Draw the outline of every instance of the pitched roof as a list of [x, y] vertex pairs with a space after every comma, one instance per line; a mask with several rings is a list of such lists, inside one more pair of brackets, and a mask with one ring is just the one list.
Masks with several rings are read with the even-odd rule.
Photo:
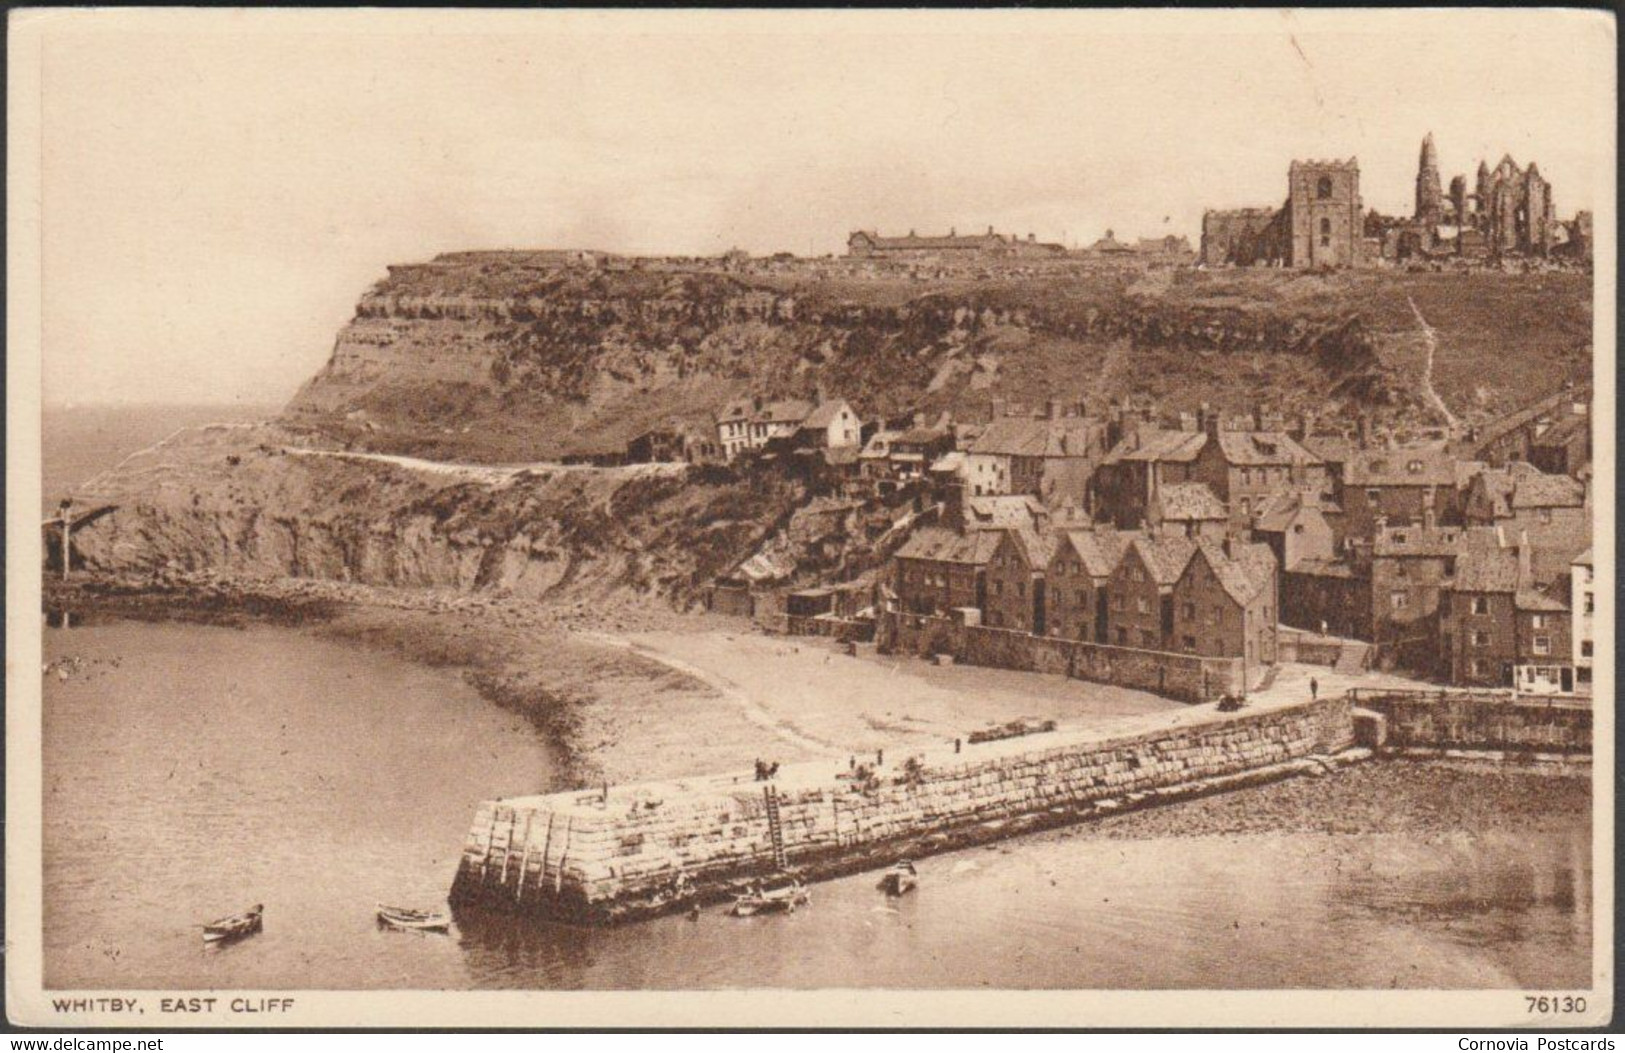
[[1266, 544], [1252, 543], [1234, 545], [1230, 555], [1226, 554], [1222, 545], [1209, 539], [1202, 539], [1197, 542], [1197, 550], [1208, 563], [1221, 586], [1232, 599], [1245, 606], [1271, 585], [1277, 567], [1273, 551]]
[[832, 399], [821, 402], [806, 416], [801, 425], [804, 428], [826, 428], [834, 421], [841, 410], [845, 409], [850, 411], [851, 407], [842, 399]]
[[969, 447], [969, 453], [987, 455], [1041, 457], [1085, 457], [1098, 452], [1104, 424], [1091, 418], [1077, 417], [1052, 419], [1023, 417], [1001, 417], [993, 420]]
[[1410, 556], [1437, 557], [1456, 556], [1466, 551], [1493, 549], [1497, 544], [1496, 529], [1490, 527], [1464, 528], [1444, 526], [1430, 529], [1422, 525], [1410, 524], [1402, 526], [1385, 528], [1377, 532], [1372, 545], [1373, 555], [1379, 557], [1403, 557]]
[[1134, 536], [1130, 533], [1109, 529], [1094, 528], [1062, 531], [1057, 540], [1057, 554], [1070, 551], [1076, 555], [1089, 575], [1097, 579], [1107, 578], [1116, 568]]
[[1587, 548], [1583, 553], [1576, 557], [1572, 562], [1577, 565], [1593, 566], [1592, 548]]
[[1348, 486], [1455, 486], [1457, 481], [1455, 460], [1444, 448], [1431, 446], [1390, 449], [1359, 450], [1345, 460], [1344, 479]]
[[896, 553], [894, 558], [966, 563], [980, 565], [988, 562], [998, 544], [999, 536], [997, 532], [979, 531], [963, 535], [943, 527], [928, 526], [917, 529]]
[[1134, 538], [1130, 546], [1137, 553], [1155, 582], [1160, 585], [1171, 585], [1178, 580], [1196, 549], [1196, 543], [1189, 539], [1177, 536], [1165, 537], [1147, 537], [1142, 535]]
[[1354, 567], [1345, 561], [1314, 558], [1302, 558], [1295, 565], [1284, 573], [1313, 575], [1314, 576], [1347, 579], [1353, 579], [1356, 575]]
[[860, 456], [865, 459], [885, 458], [889, 456], [891, 444], [898, 436], [898, 432], [883, 429], [874, 433], [864, 446]]
[[1514, 607], [1519, 610], [1565, 612], [1569, 611], [1569, 606], [1556, 597], [1532, 588], [1519, 587], [1514, 596]]
[[799, 423], [805, 420], [814, 408], [806, 400], [792, 399], [775, 401], [766, 405], [755, 416], [756, 420], [766, 422], [791, 423]]
[[1541, 416], [1568, 402], [1590, 401], [1591, 391], [1589, 384], [1571, 390], [1561, 390], [1492, 421], [1482, 429], [1478, 442], [1480, 447], [1490, 445]]
[[1568, 476], [1537, 473], [1516, 480], [1510, 502], [1513, 508], [1579, 507], [1584, 505], [1585, 488], [1580, 482]]
[[1274, 465], [1319, 464], [1321, 460], [1284, 432], [1266, 431], [1230, 431], [1220, 430], [1217, 435], [1220, 449], [1228, 463], [1239, 465]]
[[1519, 571], [1516, 549], [1496, 548], [1473, 548], [1461, 554], [1457, 561], [1453, 587], [1460, 592], [1490, 592], [1515, 593], [1519, 583]]
[[868, 239], [876, 248], [887, 249], [980, 248], [991, 248], [1001, 246], [1006, 242], [1004, 236], [992, 233], [971, 235], [918, 236], [913, 233], [903, 236], [880, 236], [876, 232], [859, 230], [849, 236], [849, 242], [860, 235]]
[[988, 532], [1001, 539], [1007, 538], [1023, 555], [1030, 567], [1041, 568], [1048, 566], [1054, 552], [1056, 539], [1049, 533], [1040, 533], [1030, 525], [1011, 526]]
[[1030, 526], [1047, 513], [1042, 503], [1030, 495], [990, 495], [964, 499], [967, 529], [998, 529], [1025, 525]]
[[1103, 458], [1106, 463], [1125, 461], [1166, 461], [1185, 462], [1194, 460], [1205, 446], [1207, 437], [1205, 433], [1155, 428], [1142, 428], [1124, 438]]
[[1356, 440], [1342, 435], [1307, 435], [1299, 443], [1315, 456], [1327, 462], [1345, 463], [1352, 457], [1359, 452], [1360, 448]]
[[1224, 520], [1229, 516], [1224, 505], [1207, 484], [1196, 482], [1168, 483], [1158, 488], [1154, 499], [1160, 519], [1178, 521]]

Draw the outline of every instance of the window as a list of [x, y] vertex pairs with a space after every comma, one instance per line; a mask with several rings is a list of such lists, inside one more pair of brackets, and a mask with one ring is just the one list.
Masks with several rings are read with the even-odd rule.
[[1589, 566], [1585, 567], [1584, 581], [1588, 584], [1592, 583], [1594, 580], [1594, 568]]
[[1420, 473], [1423, 469], [1423, 461], [1414, 459], [1407, 462], [1407, 471], [1413, 474]]
[[1147, 601], [1144, 597], [1136, 597], [1136, 609], [1138, 613], [1144, 614], [1149, 613], [1149, 605]]
[[1471, 613], [1475, 615], [1486, 615], [1489, 613], [1487, 597], [1481, 596], [1476, 596], [1472, 598], [1471, 607]]
[[1533, 629], [1545, 629], [1547, 626], [1547, 617], [1542, 614], [1536, 614], [1531, 616], [1531, 624]]
[[1127, 630], [1123, 627], [1118, 627], [1116, 632], [1118, 645], [1123, 646], [1127, 646]]
[[1551, 641], [1549, 636], [1542, 636], [1538, 635], [1533, 638], [1533, 652], [1537, 655], [1549, 655], [1551, 652]]
[[1080, 606], [1086, 603], [1086, 590], [1080, 588], [1080, 589], [1075, 590], [1075, 602]]
[[1593, 641], [1589, 640], [1582, 640], [1580, 646], [1580, 654], [1582, 658], [1589, 658], [1593, 657]]
[[1141, 629], [1140, 634], [1140, 643], [1147, 648], [1154, 647], [1157, 641], [1153, 631]]
[[1404, 610], [1408, 608], [1408, 601], [1409, 597], [1407, 592], [1402, 590], [1396, 590], [1391, 593], [1390, 601], [1392, 610], [1399, 611]]
[[994, 584], [995, 596], [1002, 596], [1003, 592], [1003, 582], [995, 579]]
[[1138, 565], [1130, 568], [1130, 578], [1132, 581], [1139, 582], [1144, 580], [1143, 570]]
[[1539, 519], [1542, 524], [1547, 525], [1551, 524], [1552, 520], [1552, 510], [1549, 508], [1541, 508], [1539, 511]]
[[1182, 643], [1183, 649], [1187, 652], [1195, 652], [1196, 648], [1196, 641], [1195, 637], [1188, 635], [1182, 636]]
[[1018, 597], [1025, 598], [1026, 594], [1026, 583], [1022, 581], [1016, 582], [1017, 593]]
[[1185, 618], [1194, 620], [1196, 616], [1196, 612], [1195, 603], [1187, 602], [1182, 605], [1182, 613]]
[[1470, 661], [1469, 666], [1471, 674], [1475, 676], [1481, 676], [1484, 674], [1485, 664], [1483, 660], [1475, 658]]
[[1488, 647], [1490, 644], [1490, 633], [1486, 630], [1474, 630], [1471, 637], [1473, 645], [1479, 647]]
[[1588, 590], [1584, 595], [1584, 613], [1588, 614], [1594, 614], [1594, 594]]
[[1240, 508], [1241, 512], [1244, 517], [1250, 515], [1251, 511], [1251, 504], [1250, 499], [1244, 497], [1240, 501]]
[[[1333, 186], [1331, 178], [1323, 175], [1317, 182], [1317, 197], [1322, 200], [1331, 198]], [[1330, 227], [1329, 220], [1321, 219], [1321, 234], [1329, 234]]]
[[1375, 503], [1380, 500], [1381, 492], [1379, 488], [1366, 488], [1365, 495], [1368, 502]]

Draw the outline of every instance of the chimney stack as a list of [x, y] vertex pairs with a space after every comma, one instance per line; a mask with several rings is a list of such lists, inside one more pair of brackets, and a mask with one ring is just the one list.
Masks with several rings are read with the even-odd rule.
[[1201, 430], [1210, 437], [1216, 438], [1220, 431], [1220, 414], [1212, 409], [1208, 402], [1202, 402], [1198, 417], [1198, 422]]
[[1227, 560], [1234, 560], [1235, 556], [1234, 543], [1233, 535], [1227, 532], [1222, 539], [1222, 550], [1224, 555]]
[[1518, 587], [1522, 587], [1532, 584], [1532, 557], [1529, 541], [1526, 530], [1520, 530], [1517, 545]]

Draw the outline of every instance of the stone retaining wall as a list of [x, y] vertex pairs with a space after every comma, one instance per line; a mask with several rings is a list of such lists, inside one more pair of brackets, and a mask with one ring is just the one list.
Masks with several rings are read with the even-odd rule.
[[777, 803], [779, 837], [787, 866], [813, 879], [838, 874], [1116, 809], [1293, 773], [1353, 744], [1350, 704], [1342, 698], [1224, 715], [1210, 708], [1152, 715], [1135, 721], [1146, 730], [1113, 736], [1067, 731], [895, 757], [875, 774], [830, 761], [790, 765], [770, 783], [740, 775], [484, 802], [475, 816], [451, 895], [452, 902], [590, 923], [623, 920], [676, 909], [694, 901], [670, 896], [680, 873], [698, 900], [724, 899], [740, 882], [777, 870], [770, 804]]
[[1243, 684], [1244, 661], [1239, 658], [1219, 658], [1117, 646], [1029, 634], [1020, 631], [968, 625], [951, 618], [891, 612], [882, 615], [877, 639], [894, 652], [921, 654], [948, 653], [969, 664], [1062, 675], [1146, 691], [1189, 702], [1212, 702], [1227, 693], [1240, 693], [1258, 685], [1268, 667], [1257, 664], [1246, 670], [1249, 683]]

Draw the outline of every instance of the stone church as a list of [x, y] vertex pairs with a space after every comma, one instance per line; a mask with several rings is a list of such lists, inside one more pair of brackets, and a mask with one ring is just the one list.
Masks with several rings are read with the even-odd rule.
[[1366, 243], [1357, 159], [1293, 161], [1289, 169], [1287, 199], [1280, 209], [1209, 210], [1204, 214], [1200, 260], [1208, 266], [1257, 265], [1302, 269], [1340, 269], [1364, 265], [1373, 246]]

